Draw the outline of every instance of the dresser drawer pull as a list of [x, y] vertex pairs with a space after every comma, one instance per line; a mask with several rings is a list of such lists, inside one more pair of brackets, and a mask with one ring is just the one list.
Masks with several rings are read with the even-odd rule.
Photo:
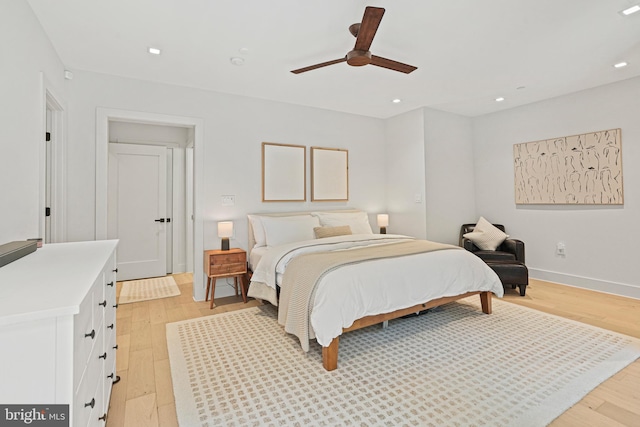
[[117, 350], [118, 349], [118, 345], [116, 344], [117, 345], [113, 346], [113, 349]]
[[[107, 376], [107, 378], [112, 379], [112, 383], [115, 384], [120, 381], [120, 377], [113, 374], [115, 373], [111, 373], [111, 374]], [[113, 377], [115, 376], [115, 378]]]
[[118, 304], [116, 304], [112, 306], [114, 307], [112, 308], [116, 308], [117, 309], [118, 308]]
[[91, 333], [85, 334], [84, 337], [91, 337], [91, 339], [94, 339], [95, 337], [95, 331], [96, 330], [92, 329]]
[[107, 355], [106, 351], [104, 354], [99, 356], [99, 360], [101, 358], [106, 360], [107, 356]]
[[118, 272], [118, 268], [115, 269], [111, 271], [117, 273]]
[[106, 423], [107, 414], [105, 413], [106, 414], [102, 414], [104, 415], [98, 418], [98, 419], [102, 421], [105, 421]]
[[107, 283], [107, 286], [109, 286], [113, 287], [114, 283], [112, 280], [111, 282]]
[[93, 399], [88, 403], [86, 403], [85, 402], [84, 407], [89, 407], [94, 408], [95, 404], [95, 398], [91, 398]]
[[112, 329], [114, 328], [114, 324], [110, 324], [112, 325], [107, 326], [107, 328]]
[[105, 307], [106, 307], [106, 303], [107, 303], [105, 299], [103, 302], [98, 304], [99, 305]]

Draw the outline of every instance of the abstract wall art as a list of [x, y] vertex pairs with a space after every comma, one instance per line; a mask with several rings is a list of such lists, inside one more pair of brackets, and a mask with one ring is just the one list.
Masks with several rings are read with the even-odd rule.
[[602, 205], [623, 205], [623, 186], [621, 129], [606, 130], [539, 141], [515, 144], [513, 149], [515, 182], [515, 204], [579, 204]]

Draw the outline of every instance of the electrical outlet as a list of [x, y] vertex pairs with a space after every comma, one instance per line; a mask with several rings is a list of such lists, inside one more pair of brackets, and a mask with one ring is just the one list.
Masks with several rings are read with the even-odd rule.
[[224, 206], [234, 206], [235, 204], [235, 196], [233, 195], [222, 195], [221, 198], [221, 205]]
[[558, 242], [556, 246], [556, 255], [563, 257], [567, 256], [566, 255], [566, 247], [564, 242]]

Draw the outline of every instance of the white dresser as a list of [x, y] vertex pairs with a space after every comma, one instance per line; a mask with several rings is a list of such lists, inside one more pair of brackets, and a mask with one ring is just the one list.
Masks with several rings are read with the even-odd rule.
[[0, 268], [0, 404], [70, 404], [70, 425], [75, 427], [104, 426], [116, 368], [116, 254], [117, 240], [109, 240], [45, 245], [31, 254]]

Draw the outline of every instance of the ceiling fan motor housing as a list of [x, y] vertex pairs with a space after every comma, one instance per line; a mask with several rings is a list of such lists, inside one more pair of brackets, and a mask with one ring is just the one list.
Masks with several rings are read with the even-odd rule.
[[347, 53], [347, 63], [352, 66], [362, 66], [370, 64], [372, 56], [370, 51], [353, 50]]

